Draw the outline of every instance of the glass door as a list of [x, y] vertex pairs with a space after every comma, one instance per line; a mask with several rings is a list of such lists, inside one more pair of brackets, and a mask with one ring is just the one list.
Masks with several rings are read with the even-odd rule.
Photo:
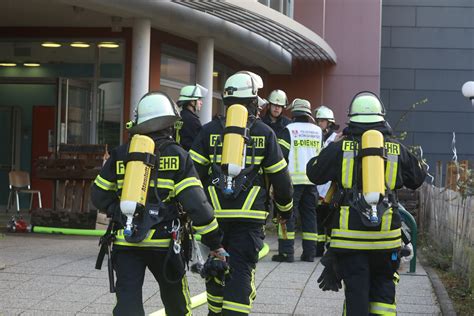
[[58, 86], [58, 97], [57, 130], [59, 131], [56, 143], [58, 147], [60, 143], [71, 144], [90, 144], [92, 137], [95, 137], [95, 124], [92, 123], [92, 86], [90, 82], [64, 78], [60, 78]]

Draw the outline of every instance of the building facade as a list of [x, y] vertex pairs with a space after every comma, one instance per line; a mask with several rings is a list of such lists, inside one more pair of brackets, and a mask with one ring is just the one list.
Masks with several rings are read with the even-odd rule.
[[[203, 122], [209, 121], [213, 114], [224, 112], [221, 100], [222, 87], [228, 76], [239, 70], [251, 70], [261, 75], [264, 81], [263, 98], [273, 89], [284, 89], [290, 99], [303, 98], [310, 100], [314, 108], [322, 104], [333, 108], [338, 122], [345, 123], [347, 107], [353, 95], [360, 90], [380, 91], [381, 0], [253, 0], [202, 1], [50, 0], [47, 6], [40, 0], [5, 0], [0, 15], [0, 124], [3, 145], [0, 151], [0, 205], [5, 205], [8, 193], [8, 172], [17, 168], [32, 173], [32, 185], [42, 190], [42, 181], [34, 176], [35, 160], [39, 157], [52, 155], [60, 143], [79, 144], [107, 144], [112, 148], [128, 138], [124, 124], [133, 117], [133, 110], [140, 97], [150, 90], [163, 90], [176, 100], [180, 87], [198, 82], [212, 91], [205, 100], [200, 116]], [[45, 207], [51, 207], [50, 200], [46, 197]]]

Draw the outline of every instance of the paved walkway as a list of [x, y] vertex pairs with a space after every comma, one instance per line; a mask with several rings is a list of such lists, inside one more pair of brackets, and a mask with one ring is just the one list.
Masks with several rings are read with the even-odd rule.
[[[115, 303], [115, 296], [108, 292], [107, 270], [105, 265], [102, 272], [94, 269], [97, 252], [97, 237], [84, 237], [32, 234], [8, 234], [0, 237], [0, 315], [110, 315]], [[257, 297], [253, 307], [252, 315], [342, 315], [343, 292], [321, 292], [316, 281], [322, 270], [322, 265], [317, 262], [274, 263], [270, 259], [277, 248], [277, 242], [275, 236], [269, 236], [266, 241], [270, 246], [271, 252], [257, 265]], [[418, 265], [416, 274], [402, 273], [397, 293], [398, 315], [440, 315], [440, 310], [429, 279], [422, 266]], [[144, 304], [147, 313], [155, 312], [162, 307], [156, 283], [151, 274], [147, 273], [143, 290]], [[204, 291], [204, 282], [194, 275], [189, 275], [189, 282], [193, 296]], [[207, 315], [207, 310], [205, 305], [194, 310], [194, 315]], [[299, 247], [296, 254], [297, 259], [302, 251]]]

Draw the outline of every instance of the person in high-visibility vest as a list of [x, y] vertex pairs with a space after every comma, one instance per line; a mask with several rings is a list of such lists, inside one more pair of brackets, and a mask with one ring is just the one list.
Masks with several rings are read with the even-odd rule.
[[[273, 185], [275, 203], [282, 223], [291, 216], [293, 203], [292, 196], [293, 191], [287, 166], [273, 130], [256, 117], [258, 113], [258, 90], [264, 86], [261, 77], [254, 73], [246, 71], [240, 71], [228, 78], [224, 86], [223, 99], [227, 108], [225, 117], [216, 117], [203, 127], [192, 146], [190, 153], [209, 199], [214, 207], [215, 215], [224, 234], [223, 245], [229, 254], [229, 263], [231, 270], [231, 277], [223, 282], [216, 278], [209, 278], [206, 283], [209, 315], [248, 315], [251, 311], [253, 302], [256, 296], [255, 273], [259, 250], [263, 247], [264, 232], [263, 227], [269, 214], [266, 203], [268, 199], [268, 186]], [[241, 140], [245, 138], [245, 146]]]
[[[329, 224], [327, 219], [331, 211], [326, 196], [331, 185], [330, 181], [322, 185], [317, 185], [318, 197], [318, 205], [316, 209], [317, 219], [317, 234], [316, 257], [321, 257], [324, 253], [325, 245], [330, 239], [328, 238], [326, 226]], [[316, 123], [322, 130], [323, 136], [323, 148], [328, 146], [331, 142], [335, 141], [339, 134], [336, 131], [340, 128], [336, 123], [333, 111], [328, 106], [322, 105], [313, 111]]]
[[396, 272], [399, 266], [399, 250], [402, 244], [401, 229], [401, 218], [399, 212], [396, 191], [404, 186], [411, 189], [416, 189], [424, 182], [426, 172], [417, 158], [404, 146], [391, 137], [392, 131], [385, 119], [385, 109], [378, 96], [371, 92], [364, 91], [355, 95], [350, 105], [348, 127], [343, 130], [343, 139], [330, 143], [318, 156], [307, 163], [307, 176], [313, 183], [322, 184], [333, 180], [337, 185], [338, 207], [332, 214], [330, 247], [321, 260], [325, 267], [318, 281], [323, 290], [337, 290], [342, 287], [341, 278], [344, 282], [345, 299], [344, 308], [344, 315], [396, 315], [395, 288], [399, 278]]
[[208, 90], [198, 84], [183, 87], [180, 91], [180, 95], [177, 103], [182, 109], [180, 113], [181, 119], [175, 122], [175, 139], [187, 152], [191, 147], [192, 143], [202, 127], [198, 114], [201, 109], [203, 103], [202, 99], [207, 95]]
[[[186, 224], [180, 214], [181, 207], [190, 216], [195, 232], [201, 234], [203, 243], [209, 247], [213, 256], [223, 259], [225, 252], [221, 246], [222, 235], [212, 208], [207, 199], [189, 154], [172, 139], [173, 125], [180, 117], [175, 103], [163, 92], [150, 92], [143, 96], [137, 106], [135, 119], [130, 125], [129, 132], [133, 136], [130, 144], [124, 144], [112, 150], [109, 158], [94, 181], [91, 194], [92, 202], [98, 209], [106, 211], [114, 231], [112, 257], [113, 267], [117, 276], [116, 289], [117, 302], [113, 311], [113, 315], [144, 315], [142, 289], [146, 268], [150, 270], [159, 284], [162, 299], [167, 315], [186, 315], [191, 314], [190, 296], [182, 256], [185, 247], [179, 246], [188, 241], [184, 236]], [[134, 201], [139, 201], [132, 223], [128, 223], [124, 210]], [[149, 150], [145, 153], [135, 142], [141, 139]], [[127, 169], [133, 170], [135, 174], [127, 173]], [[152, 143], [146, 143], [146, 138]]]
[[[316, 254], [317, 231], [316, 224], [316, 191], [314, 183], [311, 182], [306, 175], [306, 165], [309, 160], [319, 154], [322, 146], [322, 133], [321, 128], [314, 124], [311, 111], [311, 105], [309, 101], [302, 99], [295, 99], [291, 105], [291, 112], [294, 120], [291, 124], [287, 125], [281, 135], [279, 142], [283, 153], [288, 163], [290, 175], [294, 186], [294, 192], [293, 197], [294, 209], [298, 211], [301, 219], [303, 252], [300, 258], [303, 261], [313, 262]], [[278, 226], [279, 244], [278, 254], [272, 257], [272, 261], [283, 262], [294, 262], [295, 215], [286, 222], [286, 234], [284, 234], [284, 227]]]

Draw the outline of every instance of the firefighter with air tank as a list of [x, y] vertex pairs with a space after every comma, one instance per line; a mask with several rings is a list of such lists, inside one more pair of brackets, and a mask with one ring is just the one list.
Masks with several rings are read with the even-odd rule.
[[111, 220], [111, 224], [103, 241], [113, 242], [112, 263], [117, 277], [116, 288], [117, 303], [113, 311], [113, 315], [144, 315], [142, 291], [146, 267], [150, 270], [159, 284], [162, 299], [167, 315], [186, 315], [191, 313], [190, 298], [184, 267], [184, 259], [188, 257], [190, 225], [183, 214], [182, 209], [192, 220], [194, 230], [202, 236], [202, 242], [211, 249], [211, 256], [223, 261], [226, 253], [221, 246], [221, 234], [211, 206], [208, 202], [190, 156], [172, 139], [173, 125], [180, 117], [176, 105], [166, 94], [159, 92], [150, 92], [143, 96], [137, 105], [135, 121], [130, 124], [131, 141], [112, 150], [109, 158], [92, 185], [92, 201], [96, 207], [106, 211]]
[[230, 278], [208, 278], [206, 283], [209, 315], [248, 315], [251, 311], [252, 303], [256, 296], [255, 273], [259, 250], [263, 248], [263, 229], [268, 213], [266, 206], [268, 199], [268, 187], [273, 184], [275, 200], [281, 222], [290, 217], [292, 210], [292, 187], [287, 165], [277, 141], [275, 134], [269, 127], [256, 117], [258, 113], [258, 90], [263, 87], [262, 79], [254, 73], [246, 71], [240, 71], [229, 77], [224, 85], [223, 100], [227, 108], [226, 117], [216, 117], [209, 123], [203, 126], [190, 151], [206, 192], [215, 210], [215, 215], [223, 232], [223, 244], [229, 254], [228, 261], [232, 272]]
[[341, 286], [341, 278], [344, 282], [345, 302], [344, 315], [396, 315], [395, 286], [398, 281], [399, 251], [402, 243], [401, 230], [401, 219], [395, 190], [404, 186], [411, 189], [416, 189], [423, 183], [426, 173], [417, 158], [402, 145], [393, 139], [391, 129], [384, 119], [385, 111], [383, 104], [374, 93], [365, 91], [355, 95], [350, 105], [348, 127], [343, 130], [343, 139], [329, 144], [318, 156], [310, 160], [307, 165], [307, 174], [309, 179], [316, 184], [323, 184], [331, 180], [338, 186], [334, 198], [339, 206], [332, 214], [330, 247], [321, 260], [325, 267], [318, 281], [323, 290], [339, 290]]
[[[314, 120], [312, 116], [310, 102], [304, 99], [295, 99], [291, 105], [291, 111], [293, 118], [293, 122], [286, 126], [280, 136], [279, 143], [285, 158], [288, 163], [290, 175], [294, 186], [293, 202], [295, 211], [298, 210], [301, 219], [303, 252], [300, 258], [302, 261], [313, 262], [316, 255], [317, 229], [316, 228], [316, 189], [314, 184], [310, 181], [306, 175], [306, 164], [312, 158], [318, 155], [322, 145], [322, 133], [321, 128], [314, 124]], [[272, 257], [272, 261], [283, 262], [294, 262], [295, 216], [293, 216], [286, 222], [286, 233], [281, 225], [278, 226], [278, 253]]]

